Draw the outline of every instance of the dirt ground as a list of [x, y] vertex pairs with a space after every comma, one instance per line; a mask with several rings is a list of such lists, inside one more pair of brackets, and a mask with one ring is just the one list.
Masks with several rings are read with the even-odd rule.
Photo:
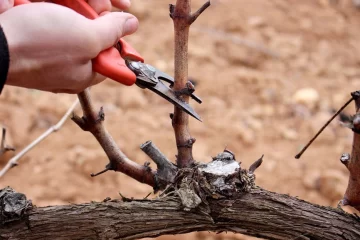
[[[335, 120], [314, 143], [301, 159], [297, 160], [294, 156], [332, 114], [337, 109], [350, 98], [350, 92], [357, 90], [360, 83], [360, 31], [360, 10], [349, 0], [218, 0], [192, 25], [189, 46], [189, 75], [197, 83], [196, 92], [203, 100], [203, 104], [191, 103], [202, 118], [204, 123], [191, 119], [190, 125], [191, 133], [197, 140], [194, 146], [195, 160], [206, 162], [226, 147], [234, 152], [245, 168], [264, 153], [264, 163], [257, 172], [257, 184], [266, 189], [295, 196], [317, 204], [335, 206], [342, 197], [347, 185], [348, 172], [338, 159], [342, 153], [351, 151], [353, 133], [339, 124], [339, 119]], [[100, 146], [90, 134], [83, 131], [68, 120], [61, 130], [49, 137], [20, 160], [20, 165], [9, 172], [0, 181], [0, 187], [10, 186], [25, 194], [38, 206], [100, 201], [107, 197], [119, 198], [119, 192], [128, 197], [145, 197], [152, 189], [120, 173], [110, 172], [94, 178], [90, 178], [90, 173], [102, 170], [108, 161]], [[106, 117], [106, 126], [126, 154], [140, 164], [149, 159], [139, 148], [140, 144], [151, 139], [172, 161], [176, 152], [174, 136], [169, 116], [172, 106], [152, 93], [135, 87], [126, 87], [108, 80], [92, 89], [93, 100], [98, 107], [104, 106]], [[7, 86], [0, 97], [0, 122], [7, 127], [11, 144], [19, 151], [61, 118], [76, 97], [72, 95], [53, 94]], [[140, 19], [140, 28], [136, 34], [126, 38], [144, 57], [147, 62], [172, 75], [173, 69], [173, 26], [168, 14], [168, 4], [175, 0], [132, 0], [131, 12]], [[158, 239], [255, 239], [239, 235], [229, 234], [194, 233], [180, 236], [163, 236]], [[0, 159], [0, 168], [4, 165], [11, 154], [7, 154]], [[202, 4], [204, 0], [193, 0], [194, 10]], [[351, 114], [355, 108], [352, 104], [345, 112]]]

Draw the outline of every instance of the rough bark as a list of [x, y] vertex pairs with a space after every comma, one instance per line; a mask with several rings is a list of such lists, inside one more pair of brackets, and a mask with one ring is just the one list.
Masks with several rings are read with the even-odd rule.
[[0, 225], [0, 239], [88, 239], [136, 239], [146, 237], [154, 237], [169, 234], [179, 234], [197, 231], [210, 231], [219, 232], [224, 231], [235, 232], [267, 239], [303, 239], [320, 240], [360, 239], [360, 223], [358, 217], [346, 213], [340, 210], [316, 205], [286, 195], [269, 192], [259, 188], [253, 190], [249, 193], [243, 193], [236, 195], [229, 199], [210, 199], [207, 207], [200, 207], [190, 211], [184, 211], [179, 197], [171, 196], [156, 200], [135, 200], [130, 202], [112, 201], [97, 203], [91, 203], [49, 207], [34, 208], [26, 211], [22, 219]]

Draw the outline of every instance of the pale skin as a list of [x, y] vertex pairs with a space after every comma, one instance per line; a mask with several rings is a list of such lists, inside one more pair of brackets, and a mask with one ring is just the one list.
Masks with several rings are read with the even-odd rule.
[[92, 60], [102, 51], [114, 45], [120, 37], [134, 33], [138, 27], [138, 20], [133, 15], [122, 12], [109, 12], [112, 6], [126, 10], [130, 5], [130, 0], [89, 0], [88, 2], [101, 17], [95, 20], [88, 19], [68, 8], [50, 3], [34, 3], [13, 7], [13, 0], [0, 0], [0, 23], [8, 42], [10, 54], [10, 65], [6, 84], [16, 86], [58, 93], [78, 93], [89, 87], [102, 81], [106, 78], [92, 71]]

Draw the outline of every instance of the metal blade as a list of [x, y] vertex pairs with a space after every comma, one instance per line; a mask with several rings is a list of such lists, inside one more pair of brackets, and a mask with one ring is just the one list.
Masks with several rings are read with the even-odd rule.
[[[174, 83], [174, 79], [172, 77], [152, 66], [141, 62], [136, 62], [127, 60], [126, 62], [127, 66], [137, 75], [136, 85], [140, 87], [149, 89], [165, 99], [184, 111], [193, 117], [200, 121], [202, 121], [199, 115], [195, 112], [191, 106], [177, 97], [172, 89], [165, 85], [162, 81], [170, 83], [171, 87]], [[201, 99], [195, 96], [195, 100], [201, 104]], [[191, 96], [193, 99], [195, 95], [191, 94]]]
[[[162, 80], [169, 83], [171, 88], [174, 84], [174, 78], [166, 73], [163, 72], [158, 69], [156, 69], [155, 76], [157, 79]], [[202, 103], [202, 101], [199, 97], [192, 93], [190, 96], [191, 98], [200, 104]]]
[[196, 119], [202, 122], [201, 118], [200, 117], [194, 110], [191, 106], [177, 97], [175, 96], [174, 92], [161, 81], [159, 81], [159, 83], [152, 87], [148, 87], [148, 89], [149, 89], [165, 99], [181, 109]]

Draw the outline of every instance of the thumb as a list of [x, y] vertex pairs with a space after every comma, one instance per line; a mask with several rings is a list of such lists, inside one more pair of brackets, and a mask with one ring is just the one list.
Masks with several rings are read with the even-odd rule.
[[136, 17], [130, 14], [122, 12], [112, 12], [101, 16], [93, 21], [93, 29], [98, 37], [99, 43], [98, 41], [99, 46], [102, 50], [106, 49], [112, 46], [122, 37], [133, 33], [137, 30], [138, 26], [138, 21]]
[[2, 13], [6, 11], [12, 7], [14, 6], [14, 0], [1, 0], [0, 3], [0, 13]]

